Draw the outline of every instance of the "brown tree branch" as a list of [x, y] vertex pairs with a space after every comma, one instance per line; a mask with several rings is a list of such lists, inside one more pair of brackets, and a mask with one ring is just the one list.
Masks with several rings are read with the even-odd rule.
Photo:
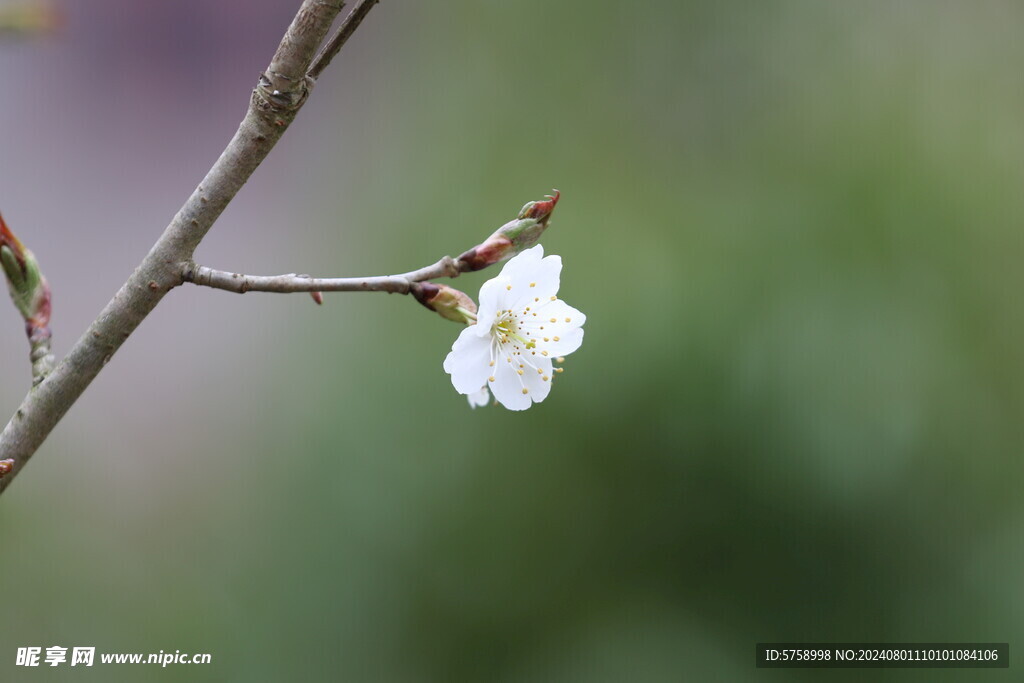
[[[191, 195], [140, 264], [66, 356], [44, 380], [31, 390], [0, 435], [0, 456], [7, 463], [0, 474], [0, 493], [6, 488], [121, 345], [170, 290], [183, 282], [183, 266], [191, 261], [194, 250], [235, 195], [283, 135], [308, 96], [312, 78], [306, 75], [315, 53], [341, 9], [341, 1], [304, 0], [251, 97], [249, 108], [235, 135], [195, 191]], [[338, 32], [347, 38], [366, 14], [347, 17]]]
[[381, 292], [409, 294], [414, 283], [436, 278], [456, 277], [470, 268], [465, 262], [446, 256], [434, 264], [411, 272], [397, 275], [356, 278], [314, 278], [308, 275], [290, 274], [271, 276], [249, 275], [218, 270], [195, 264], [187, 264], [183, 270], [183, 280], [198, 285], [238, 293], [253, 291], [277, 293], [324, 292]]
[[358, 27], [370, 10], [380, 0], [357, 0], [356, 4], [344, 22], [316, 57], [308, 71], [309, 77], [316, 80], [325, 69]]

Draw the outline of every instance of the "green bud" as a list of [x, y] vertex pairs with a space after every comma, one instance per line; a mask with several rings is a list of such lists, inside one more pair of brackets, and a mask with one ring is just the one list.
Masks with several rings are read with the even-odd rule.
[[544, 201], [529, 202], [523, 207], [517, 218], [503, 225], [481, 244], [462, 254], [458, 259], [467, 264], [470, 270], [479, 270], [509, 258], [536, 244], [547, 227], [551, 215], [560, 197], [560, 192], [554, 189], [554, 195], [548, 195]]
[[412, 289], [412, 293], [417, 300], [426, 307], [436, 312], [444, 318], [462, 324], [468, 325], [475, 324], [477, 308], [472, 299], [464, 293], [447, 285], [424, 282], [415, 284]]
[[45, 279], [42, 275], [37, 261], [31, 251], [26, 248], [11, 231], [0, 215], [0, 264], [3, 268], [12, 300], [21, 315], [31, 327], [44, 328], [49, 324], [50, 310], [50, 291]]
[[6, 275], [11, 284], [12, 292], [16, 290], [21, 290], [24, 285], [24, 275], [22, 271], [22, 266], [17, 260], [11, 248], [6, 245], [0, 246], [0, 258]]

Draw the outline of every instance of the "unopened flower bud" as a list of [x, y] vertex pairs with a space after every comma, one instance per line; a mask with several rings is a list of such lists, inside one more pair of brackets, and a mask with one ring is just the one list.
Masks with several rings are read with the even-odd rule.
[[0, 264], [3, 268], [12, 300], [25, 322], [25, 330], [30, 342], [33, 377], [33, 382], [38, 385], [54, 367], [54, 359], [50, 349], [50, 331], [51, 299], [50, 288], [41, 273], [35, 257], [10, 230], [0, 215]]
[[462, 254], [458, 259], [467, 264], [470, 270], [479, 270], [511, 257], [534, 245], [547, 227], [549, 219], [560, 197], [559, 191], [554, 189], [554, 195], [547, 195], [544, 201], [528, 202], [522, 209], [517, 218], [503, 225], [481, 244]]
[[50, 289], [39, 268], [38, 263], [31, 251], [26, 248], [11, 231], [0, 215], [0, 260], [6, 276], [12, 300], [26, 322], [33, 327], [40, 328], [48, 326], [50, 315]]
[[446, 285], [427, 282], [415, 284], [412, 289], [413, 296], [422, 304], [447, 319], [466, 325], [470, 325], [476, 322], [477, 307], [471, 298], [465, 293]]

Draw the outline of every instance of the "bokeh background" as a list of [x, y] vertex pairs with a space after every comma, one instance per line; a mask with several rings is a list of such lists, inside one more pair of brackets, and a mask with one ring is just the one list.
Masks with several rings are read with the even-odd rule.
[[[0, 680], [106, 681], [533, 681], [818, 680], [823, 672], [754, 669], [756, 641], [1009, 641], [1013, 653], [1024, 635], [1024, 427], [1024, 244], [1023, 5], [1007, 1], [568, 2], [471, 0], [431, 3], [383, 1], [325, 75], [297, 122], [198, 250], [200, 263], [251, 273], [377, 274], [411, 269], [471, 246], [554, 186], [564, 194], [543, 245], [564, 258], [562, 297], [588, 314], [585, 340], [547, 401], [525, 413], [468, 408], [440, 366], [459, 329], [400, 296], [328, 294], [321, 308], [304, 296], [238, 295], [186, 287], [170, 295], [110, 363], [0, 502]], [[244, 113], [248, 95], [299, 2], [96, 0], [58, 3], [63, 24], [47, 36], [0, 38], [0, 210], [40, 259], [54, 290], [55, 348], [64, 354], [133, 268], [219, 153]], [[212, 665], [17, 669], [17, 646], [96, 646], [99, 652], [211, 652]], [[26, 343], [14, 309], [0, 312], [0, 405], [12, 413], [30, 382]], [[874, 671], [871, 680], [934, 681], [935, 671]], [[829, 671], [832, 680], [865, 680], [865, 671]], [[977, 680], [978, 671], [948, 672], [943, 680]], [[474, 295], [487, 273], [459, 279]]]

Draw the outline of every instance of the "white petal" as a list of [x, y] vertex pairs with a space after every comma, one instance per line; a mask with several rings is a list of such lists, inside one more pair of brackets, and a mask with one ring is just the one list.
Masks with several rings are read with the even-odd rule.
[[544, 254], [542, 245], [539, 244], [531, 248], [521, 252], [507, 262], [501, 270], [500, 277], [504, 277], [513, 282], [521, 280], [525, 277], [524, 273], [529, 273], [533, 271], [543, 258]]
[[553, 379], [552, 363], [550, 358], [538, 354], [529, 358], [534, 368], [527, 364], [523, 376], [529, 393], [527, 395], [533, 402], [538, 403], [544, 400], [550, 392]]
[[532, 402], [528, 394], [523, 394], [524, 383], [523, 379], [517, 372], [519, 363], [516, 356], [511, 356], [512, 362], [508, 362], [509, 354], [504, 354], [496, 360], [495, 382], [490, 382], [489, 386], [496, 400], [508, 409], [517, 411], [529, 408]]
[[552, 301], [542, 309], [542, 317], [547, 318], [549, 322], [551, 317], [557, 318], [553, 324], [560, 325], [570, 325], [574, 327], [582, 326], [586, 321], [586, 317], [583, 313], [571, 306], [561, 299]]
[[490, 392], [485, 384], [479, 391], [468, 394], [467, 398], [471, 408], [482, 407], [486, 406], [490, 401]]
[[543, 342], [543, 337], [538, 341], [537, 348], [538, 352], [547, 352], [548, 356], [553, 357], [566, 356], [579, 349], [582, 343], [585, 331], [581, 328], [576, 328], [561, 331], [555, 335], [559, 339], [555, 342], [554, 337], [549, 337], [550, 342]]
[[[550, 359], [538, 354], [534, 355], [527, 351], [524, 356], [503, 354], [498, 361], [495, 381], [488, 385], [497, 400], [508, 409], [517, 411], [529, 408], [533, 402], [543, 401], [550, 391], [553, 373]], [[509, 352], [513, 351], [512, 347], [507, 347]], [[513, 362], [507, 361], [510, 356]]]
[[512, 282], [513, 288], [509, 294], [516, 294], [511, 305], [506, 307], [518, 311], [523, 311], [526, 307], [530, 307], [531, 311], [556, 295], [559, 288], [560, 273], [562, 269], [561, 256], [551, 255], [536, 263], [532, 269], [521, 271], [518, 280]]
[[462, 394], [469, 394], [477, 392], [486, 382], [492, 371], [490, 364], [490, 336], [484, 337], [476, 336], [475, 324], [463, 330], [453, 345], [452, 350], [446, 357], [443, 367], [451, 376], [452, 382], [457, 391]]
[[478, 336], [488, 335], [495, 320], [497, 311], [508, 307], [506, 303], [508, 280], [500, 275], [485, 282], [480, 291], [477, 318], [480, 324], [474, 326], [474, 333]]
[[582, 342], [583, 334], [581, 327], [586, 320], [586, 315], [559, 299], [552, 301], [521, 318], [521, 329], [531, 340], [535, 340], [537, 352], [547, 351], [549, 356], [564, 356], [578, 349]]

